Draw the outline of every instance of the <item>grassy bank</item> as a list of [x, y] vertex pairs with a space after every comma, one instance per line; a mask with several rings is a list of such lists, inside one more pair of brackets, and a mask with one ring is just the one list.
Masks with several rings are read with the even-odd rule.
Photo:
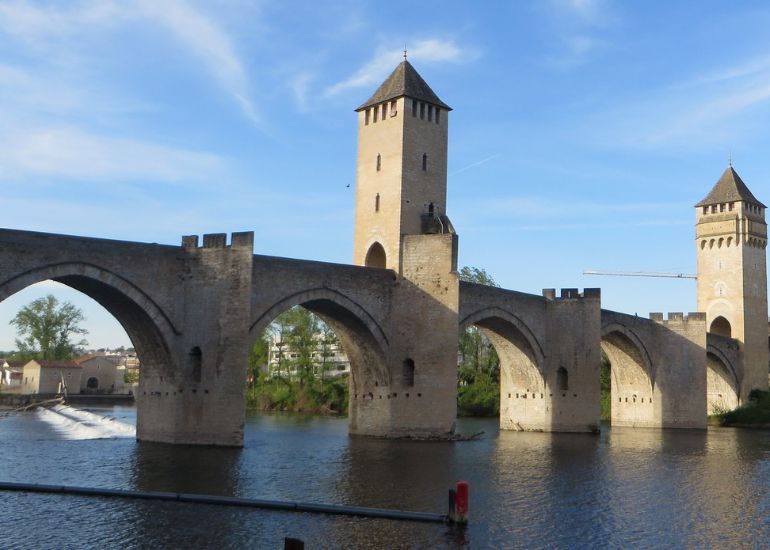
[[770, 392], [765, 391], [753, 390], [750, 395], [749, 402], [736, 409], [718, 414], [710, 416], [709, 420], [723, 426], [754, 426], [765, 425], [770, 427]]
[[303, 381], [279, 377], [271, 378], [260, 376], [250, 388], [247, 393], [247, 408], [264, 411], [275, 411], [298, 412], [310, 414], [346, 414], [348, 409], [348, 377], [342, 377], [324, 380]]
[[458, 391], [458, 416], [483, 417], [498, 416], [500, 405], [500, 384], [490, 376], [486, 374], [478, 374], [472, 382], [466, 385], [459, 386]]

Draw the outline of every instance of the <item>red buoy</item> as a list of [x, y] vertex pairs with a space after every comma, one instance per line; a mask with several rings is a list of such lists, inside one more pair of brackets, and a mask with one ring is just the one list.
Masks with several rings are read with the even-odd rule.
[[467, 481], [459, 481], [456, 483], [455, 496], [454, 522], [464, 524], [468, 522], [469, 506], [469, 485]]

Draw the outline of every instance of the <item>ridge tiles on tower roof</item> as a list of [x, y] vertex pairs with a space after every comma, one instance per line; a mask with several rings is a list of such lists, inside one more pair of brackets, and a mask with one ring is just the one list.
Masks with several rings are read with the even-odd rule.
[[763, 207], [767, 207], [754, 197], [754, 196], [730, 164], [707, 196], [695, 205], [697, 207], [721, 203], [743, 201], [752, 203]]
[[408, 97], [436, 105], [449, 111], [451, 107], [442, 102], [425, 81], [408, 61], [404, 59], [366, 102], [355, 110], [360, 111], [374, 105], [400, 97]]

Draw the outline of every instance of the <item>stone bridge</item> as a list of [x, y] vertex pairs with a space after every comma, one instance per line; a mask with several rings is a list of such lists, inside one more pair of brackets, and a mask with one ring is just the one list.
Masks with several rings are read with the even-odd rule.
[[244, 416], [244, 396], [248, 351], [260, 332], [279, 314], [298, 304], [318, 314], [336, 332], [349, 356], [351, 366], [350, 433], [390, 437], [446, 435], [452, 431], [456, 412], [457, 302], [456, 235], [426, 235], [404, 236], [403, 278], [389, 270], [253, 255], [253, 233], [233, 233], [228, 244], [226, 234], [204, 235], [200, 245], [197, 236], [183, 237], [182, 246], [168, 246], [0, 229], [0, 301], [34, 283], [50, 279], [77, 289], [102, 305], [124, 326], [143, 364], [137, 400], [138, 412], [137, 432], [139, 439], [177, 443], [241, 445]]
[[708, 409], [737, 405], [742, 371], [738, 341], [707, 333], [704, 314], [651, 314], [651, 320], [601, 309], [599, 289], [544, 290], [541, 296], [458, 281], [456, 273], [456, 234], [404, 235], [401, 275], [393, 270], [253, 255], [253, 233], [215, 234], [183, 237], [181, 246], [147, 244], [0, 229], [0, 301], [34, 283], [50, 279], [77, 289], [103, 305], [125, 328], [143, 363], [137, 399], [139, 439], [177, 443], [242, 445], [247, 353], [262, 330], [282, 312], [300, 304], [318, 315], [337, 333], [351, 363], [349, 429], [351, 434], [391, 437], [444, 437], [452, 432], [456, 414], [457, 332], [476, 325], [493, 343], [501, 362], [501, 428], [552, 431], [594, 431], [598, 426], [600, 353], [603, 348], [611, 363], [612, 423], [617, 425], [704, 428]]
[[600, 397], [598, 380], [600, 360], [599, 334], [600, 324], [600, 290], [587, 288], [582, 295], [575, 289], [563, 289], [558, 299], [553, 289], [544, 290], [543, 296], [534, 295], [465, 282], [460, 282], [459, 330], [463, 331], [470, 326], [475, 325], [490, 339], [500, 359], [500, 380], [501, 384], [500, 419], [502, 428], [521, 430], [564, 431], [592, 431], [598, 429]]
[[651, 313], [650, 319], [606, 310], [601, 311], [601, 346], [611, 364], [611, 421], [613, 425], [641, 427], [706, 428], [706, 319], [704, 313], [691, 313], [685, 317], [682, 313], [670, 313], [665, 320], [662, 313]]

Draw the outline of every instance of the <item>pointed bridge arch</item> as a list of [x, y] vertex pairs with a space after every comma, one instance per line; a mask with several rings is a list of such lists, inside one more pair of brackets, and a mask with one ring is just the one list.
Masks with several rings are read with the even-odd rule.
[[32, 268], [15, 275], [0, 283], [0, 301], [34, 284], [47, 280], [52, 280], [63, 284], [81, 292], [96, 301], [112, 314], [126, 331], [142, 361], [143, 371], [162, 371], [171, 372], [174, 358], [170, 350], [170, 343], [180, 332], [160, 305], [143, 290], [115, 272], [91, 263], [83, 262], [60, 262]]
[[379, 385], [390, 386], [391, 374], [387, 367], [386, 359], [389, 343], [387, 336], [376, 319], [359, 304], [347, 296], [335, 290], [323, 286], [298, 292], [285, 297], [276, 302], [266, 310], [257, 313], [249, 329], [250, 340], [254, 342], [273, 320], [282, 313], [296, 306], [301, 306], [318, 315], [335, 333], [340, 340], [350, 362], [351, 370], [351, 389], [353, 394], [360, 393], [370, 386]]
[[476, 311], [468, 315], [459, 322], [459, 332], [461, 333], [471, 326], [475, 325], [485, 328], [484, 325], [496, 319], [513, 327], [526, 341], [534, 356], [535, 362], [540, 371], [544, 363], [544, 355], [543, 350], [536, 336], [525, 322], [516, 315], [498, 307], [488, 307]]
[[643, 341], [633, 329], [619, 322], [612, 322], [602, 326], [601, 337], [601, 346], [611, 364], [610, 377], [610, 416], [612, 425], [639, 426], [651, 426], [655, 424], [656, 410], [652, 400], [655, 393], [655, 367], [648, 350]]

